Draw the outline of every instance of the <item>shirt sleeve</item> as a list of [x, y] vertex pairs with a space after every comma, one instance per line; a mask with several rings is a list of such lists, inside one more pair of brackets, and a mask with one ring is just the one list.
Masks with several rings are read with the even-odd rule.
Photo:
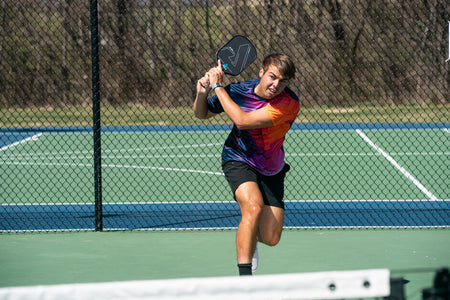
[[265, 108], [269, 115], [274, 126], [284, 123], [292, 123], [296, 118], [300, 108], [299, 101], [297, 101], [288, 96], [285, 96], [274, 101], [268, 104]]
[[207, 99], [208, 109], [210, 111], [213, 113], [218, 114], [223, 112], [224, 111], [222, 106], [217, 96], [215, 95], [213, 96], [212, 96]]
[[[218, 114], [224, 112], [223, 108], [217, 96], [215, 95], [213, 96], [212, 96], [207, 99], [208, 109], [210, 111], [213, 113]], [[224, 87], [227, 93], [230, 94], [231, 89], [231, 85], [228, 85]]]

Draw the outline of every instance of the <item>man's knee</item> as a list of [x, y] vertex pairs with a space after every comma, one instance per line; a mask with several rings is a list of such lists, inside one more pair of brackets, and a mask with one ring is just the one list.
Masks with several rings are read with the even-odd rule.
[[263, 207], [264, 206], [257, 203], [249, 203], [244, 206], [241, 207], [242, 217], [243, 220], [254, 221], [258, 221], [260, 218], [262, 213]]
[[267, 233], [261, 238], [263, 239], [262, 242], [267, 245], [270, 246], [274, 246], [278, 244], [281, 238], [281, 232], [270, 232], [268, 235]]

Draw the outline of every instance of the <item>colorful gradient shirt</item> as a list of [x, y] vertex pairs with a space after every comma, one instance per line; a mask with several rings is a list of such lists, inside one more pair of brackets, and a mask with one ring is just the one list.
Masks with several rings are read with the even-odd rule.
[[[222, 159], [226, 161], [241, 161], [247, 163], [260, 173], [264, 175], [274, 175], [281, 171], [284, 166], [284, 158], [283, 143], [287, 132], [296, 118], [299, 110], [299, 101], [295, 93], [287, 87], [278, 96], [273, 99], [265, 99], [256, 95], [254, 91], [256, 87], [259, 83], [261, 79], [253, 79], [238, 83], [233, 83], [225, 87], [232, 100], [242, 109], [246, 112], [250, 112], [262, 108], [266, 109], [272, 121], [273, 126], [264, 128], [245, 130], [240, 130], [234, 125], [224, 145], [222, 155]], [[208, 97], [208, 109], [212, 112], [217, 114], [224, 111], [217, 96]]]

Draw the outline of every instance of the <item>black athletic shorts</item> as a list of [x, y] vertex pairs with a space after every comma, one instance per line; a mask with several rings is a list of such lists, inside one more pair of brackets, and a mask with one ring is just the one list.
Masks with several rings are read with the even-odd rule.
[[279, 207], [284, 209], [284, 181], [286, 173], [289, 171], [290, 167], [287, 163], [284, 167], [278, 174], [271, 176], [262, 175], [249, 165], [245, 163], [237, 161], [226, 161], [222, 160], [222, 168], [234, 196], [235, 198], [235, 192], [242, 183], [250, 181], [257, 183], [263, 196], [264, 205]]

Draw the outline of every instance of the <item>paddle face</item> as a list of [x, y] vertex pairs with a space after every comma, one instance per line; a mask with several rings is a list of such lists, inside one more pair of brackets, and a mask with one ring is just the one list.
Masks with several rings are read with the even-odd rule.
[[220, 59], [222, 63], [223, 72], [230, 75], [235, 76], [239, 74], [247, 67], [256, 59], [257, 54], [256, 50], [254, 46], [247, 38], [243, 36], [237, 35], [230, 39], [223, 47], [219, 49], [216, 55], [217, 60]]

